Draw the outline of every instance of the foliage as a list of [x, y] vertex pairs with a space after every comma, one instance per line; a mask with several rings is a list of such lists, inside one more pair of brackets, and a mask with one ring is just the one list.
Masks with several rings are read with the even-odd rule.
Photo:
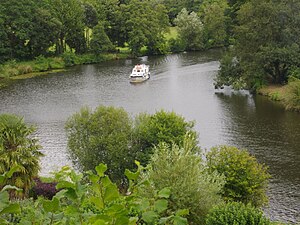
[[299, 66], [300, 53], [299, 48], [300, 44], [299, 31], [293, 28], [299, 26], [300, 22], [300, 18], [297, 12], [300, 8], [299, 1], [288, 0], [279, 2], [266, 0], [250, 0], [243, 4], [240, 8], [237, 13], [238, 24], [234, 30], [235, 43], [234, 48], [234, 56], [242, 69], [237, 77], [233, 70], [232, 77], [230, 73], [225, 76], [231, 76], [227, 79], [233, 84], [237, 80], [242, 80], [246, 82], [248, 88], [258, 88], [263, 83], [269, 83], [284, 84], [288, 81], [289, 71], [295, 66]]
[[180, 37], [186, 44], [186, 50], [200, 50], [204, 48], [203, 41], [203, 25], [200, 19], [196, 13], [194, 12], [188, 13], [188, 11], [184, 8], [183, 8], [174, 21], [178, 28], [178, 32]]
[[185, 50], [186, 46], [186, 44], [179, 38], [170, 38], [168, 41], [169, 47], [171, 52], [175, 53], [182, 52]]
[[128, 36], [128, 45], [131, 50], [133, 55], [139, 55], [140, 51], [143, 46], [147, 46], [150, 53], [160, 54], [164, 52], [164, 41], [163, 34], [169, 26], [168, 20], [167, 13], [164, 6], [161, 4], [157, 4], [157, 1], [152, 0], [150, 1], [145, 1], [131, 0], [128, 5], [124, 6], [125, 15], [127, 15], [127, 20], [125, 24]]
[[227, 22], [229, 19], [227, 15], [225, 15], [225, 13], [228, 9], [229, 7], [227, 1], [227, 0], [206, 0], [201, 4], [200, 11], [200, 17], [203, 22], [204, 43], [206, 48], [216, 47], [220, 47], [225, 45], [228, 41], [227, 32]]
[[244, 225], [270, 225], [271, 223], [263, 214], [263, 212], [259, 209], [252, 207], [254, 206], [248, 205], [244, 205], [243, 203], [237, 202], [231, 202], [224, 205], [222, 205], [218, 206], [211, 210], [206, 220], [206, 225], [237, 225], [235, 224]]
[[47, 199], [52, 199], [58, 191], [56, 188], [57, 182], [45, 182], [41, 181], [41, 179], [37, 177], [37, 178], [34, 179], [34, 185], [30, 191], [30, 195], [35, 199], [36, 199], [40, 196], [42, 196]]
[[138, 115], [135, 119], [135, 124], [133, 134], [133, 146], [134, 150], [137, 154], [136, 159], [142, 163], [142, 165], [146, 165], [148, 162], [153, 152], [153, 147], [161, 142], [166, 142], [164, 143], [170, 144], [174, 143], [180, 146], [182, 146], [185, 135], [189, 131], [193, 137], [196, 138], [192, 140], [195, 141], [195, 147], [194, 151], [199, 151], [198, 147], [196, 147], [197, 141], [197, 133], [193, 130], [194, 125], [194, 121], [186, 122], [183, 116], [178, 115], [174, 112], [166, 112], [162, 110], [152, 115], [142, 113]]
[[[17, 116], [8, 114], [2, 114], [0, 117], [0, 173], [4, 173], [14, 167], [18, 167], [20, 169], [12, 175], [9, 179], [7, 179], [5, 184], [13, 185], [19, 188], [24, 189], [22, 195], [27, 196], [29, 191], [33, 184], [33, 178], [37, 175], [40, 168], [39, 163], [39, 159], [43, 154], [39, 151], [40, 147], [37, 140], [31, 136], [35, 129], [34, 127], [26, 124], [23, 119]], [[18, 194], [12, 191], [10, 197], [13, 198], [20, 197]]]
[[92, 37], [90, 45], [91, 50], [95, 55], [99, 54], [103, 52], [107, 52], [115, 50], [114, 49], [114, 47], [109, 38], [105, 32], [104, 28], [102, 24], [99, 24], [94, 27], [94, 28]]
[[180, 147], [176, 144], [169, 145], [165, 143], [161, 143], [155, 147], [155, 151], [151, 159], [149, 166], [149, 170], [144, 175], [151, 183], [151, 188], [143, 187], [142, 186], [145, 197], [156, 191], [168, 187], [171, 189], [172, 193], [170, 197], [170, 208], [174, 211], [185, 208], [189, 210], [188, 220], [189, 224], [202, 224], [207, 213], [213, 206], [222, 202], [220, 194], [223, 184], [223, 178], [214, 173], [209, 174], [205, 171], [200, 154], [194, 151], [196, 147], [193, 135], [188, 133], [185, 138], [183, 145]]
[[80, 112], [75, 114], [70, 118], [68, 120], [66, 124], [66, 129], [68, 140], [68, 147], [70, 155], [77, 166], [83, 171], [92, 170], [100, 163], [106, 163], [109, 167], [108, 173], [112, 179], [112, 180], [120, 182], [125, 177], [123, 176], [125, 168], [132, 168], [134, 164], [134, 157], [131, 153], [129, 147], [132, 124], [127, 112], [120, 108], [100, 106], [101, 107], [96, 108], [94, 112], [87, 108], [82, 108]]
[[158, 192], [155, 198], [151, 199], [142, 198], [136, 191], [137, 181], [143, 168], [139, 166], [136, 173], [127, 170], [126, 174], [131, 182], [130, 188], [131, 192], [124, 195], [120, 194], [116, 185], [108, 177], [105, 173], [107, 169], [107, 165], [101, 164], [95, 168], [96, 174], [92, 172], [88, 172], [85, 176], [76, 173], [68, 167], [64, 167], [61, 171], [56, 174], [56, 178], [58, 181], [57, 188], [62, 190], [51, 200], [46, 200], [41, 198], [37, 199], [35, 203], [30, 205], [27, 201], [22, 206], [22, 213], [20, 217], [20, 224], [76, 224], [98, 224], [121, 225], [156, 224], [170, 224], [183, 225], [187, 224], [186, 220], [183, 216], [187, 212], [182, 210], [172, 214], [170, 217], [164, 217], [163, 213], [170, 210], [168, 206], [168, 200], [170, 193], [170, 189], [164, 189]]
[[20, 206], [16, 203], [12, 203], [9, 199], [9, 195], [8, 191], [11, 190], [17, 191], [21, 191], [21, 189], [19, 189], [13, 186], [9, 185], [4, 185], [8, 182], [6, 181], [11, 178], [15, 172], [16, 172], [21, 168], [17, 167], [12, 167], [10, 170], [0, 175], [0, 224], [8, 224], [9, 222], [6, 217], [12, 216], [12, 215], [20, 212]]
[[267, 197], [266, 192], [268, 180], [271, 177], [267, 171], [267, 167], [262, 164], [259, 164], [256, 159], [252, 156], [245, 150], [239, 150], [238, 148], [230, 146], [219, 146], [213, 148], [206, 154], [208, 170], [211, 172], [217, 172], [225, 176], [225, 184], [223, 190], [222, 195], [225, 201], [237, 201], [242, 202], [246, 204], [250, 203], [254, 206], [259, 207], [267, 203]]
[[286, 87], [286, 93], [284, 101], [285, 101], [286, 108], [289, 109], [293, 110], [300, 111], [300, 79], [299, 79], [295, 77], [290, 77], [288, 84]]

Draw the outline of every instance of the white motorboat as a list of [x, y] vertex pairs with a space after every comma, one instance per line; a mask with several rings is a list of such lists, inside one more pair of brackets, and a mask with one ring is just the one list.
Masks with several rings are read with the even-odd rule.
[[130, 83], [139, 83], [148, 80], [150, 77], [149, 65], [141, 64], [137, 64], [133, 69], [131, 74], [130, 75]]

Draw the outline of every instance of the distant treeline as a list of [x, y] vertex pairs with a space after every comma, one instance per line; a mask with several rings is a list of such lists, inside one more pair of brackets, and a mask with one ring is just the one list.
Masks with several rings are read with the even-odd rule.
[[[0, 63], [13, 59], [33, 59], [38, 56], [59, 55], [67, 51], [72, 51], [78, 54], [90, 52], [97, 53], [114, 51], [118, 47], [128, 46], [134, 56], [139, 54], [142, 47], [146, 48], [148, 54], [163, 54], [170, 51], [199, 50], [212, 47], [228, 45], [235, 20], [235, 13], [244, 1], [218, 0], [182, 0], [178, 1], [166, 0], [75, 0], [2, 0], [0, 8]], [[167, 41], [164, 35], [168, 32], [168, 27], [177, 25], [179, 36]]]
[[[76, 54], [91, 53], [97, 55], [108, 52], [114, 52], [125, 46], [133, 56], [141, 55], [141, 51], [147, 54], [165, 54], [169, 52], [176, 52], [208, 49], [218, 47], [229, 47], [230, 51], [221, 61], [221, 69], [216, 81], [216, 87], [231, 85], [236, 88], [251, 88], [255, 89], [269, 83], [286, 84], [290, 75], [297, 79], [300, 75], [300, 2], [295, 0], [148, 0], [2, 0], [0, 7], [0, 63], [12, 60], [27, 60], [42, 56], [46, 57], [60, 55], [66, 52], [72, 52]], [[171, 26], [176, 35], [167, 35]]]

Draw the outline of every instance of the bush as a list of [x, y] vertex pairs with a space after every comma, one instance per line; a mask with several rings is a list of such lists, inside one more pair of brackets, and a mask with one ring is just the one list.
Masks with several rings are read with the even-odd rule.
[[35, 184], [31, 190], [31, 194], [34, 199], [36, 199], [40, 196], [44, 196], [43, 197], [48, 199], [52, 199], [58, 191], [56, 188], [57, 183], [55, 182], [45, 183], [40, 180], [40, 178], [35, 178], [34, 180]]
[[223, 178], [214, 173], [210, 174], [206, 173], [202, 163], [201, 155], [194, 152], [195, 146], [194, 136], [186, 135], [182, 148], [175, 144], [171, 146], [165, 143], [161, 143], [155, 147], [155, 151], [151, 159], [149, 166], [149, 170], [144, 176], [148, 178], [152, 185], [153, 190], [149, 189], [141, 190], [147, 196], [150, 194], [167, 187], [171, 189], [172, 193], [170, 199], [170, 208], [174, 211], [181, 209], [189, 209], [189, 214], [188, 218], [189, 224], [202, 224], [206, 215], [212, 207], [222, 202], [220, 194], [224, 183]]
[[232, 203], [228, 203], [225, 205], [221, 205], [216, 207], [212, 210], [211, 210], [206, 219], [206, 225], [268, 225], [272, 223], [264, 216], [262, 211], [249, 205], [245, 205], [242, 203], [234, 202], [230, 202]]
[[286, 91], [285, 100], [284, 99], [286, 107], [286, 108], [292, 110], [300, 111], [300, 79], [294, 77], [290, 77], [289, 80]]
[[185, 135], [188, 131], [194, 137], [193, 141], [195, 141], [195, 147], [194, 151], [198, 151], [197, 142], [197, 133], [193, 130], [194, 125], [194, 121], [186, 122], [184, 117], [180, 116], [173, 112], [166, 112], [162, 110], [152, 115], [145, 114], [141, 114], [136, 117], [135, 122], [135, 126], [133, 137], [133, 145], [135, 149], [135, 152], [139, 153], [136, 157], [143, 165], [147, 164], [153, 152], [153, 147], [161, 142], [169, 144], [175, 143], [179, 146], [182, 146]]
[[245, 150], [240, 150], [235, 147], [229, 146], [221, 146], [212, 148], [210, 152], [208, 152], [206, 156], [207, 160], [207, 165], [210, 172], [217, 172], [225, 176], [225, 185], [223, 189], [223, 197], [225, 201], [238, 201], [242, 202], [246, 204], [250, 203], [255, 206], [259, 207], [263, 205], [268, 201], [266, 193], [267, 186], [270, 176], [267, 171], [267, 167], [262, 164], [259, 164], [256, 159], [252, 156]]
[[80, 112], [73, 115], [66, 123], [66, 129], [68, 140], [68, 147], [70, 155], [76, 165], [83, 171], [92, 170], [100, 163], [104, 163], [110, 166], [108, 172], [112, 180], [117, 181], [119, 184], [124, 178], [124, 172], [125, 168], [132, 168], [134, 165], [134, 154], [131, 154], [129, 147], [132, 127], [132, 124], [127, 112], [120, 108], [100, 106], [101, 107], [96, 108], [94, 112], [87, 108], [83, 108]]
[[183, 52], [185, 50], [186, 46], [186, 44], [179, 38], [171, 38], [171, 40], [170, 38], [168, 42], [170, 50], [173, 53]]

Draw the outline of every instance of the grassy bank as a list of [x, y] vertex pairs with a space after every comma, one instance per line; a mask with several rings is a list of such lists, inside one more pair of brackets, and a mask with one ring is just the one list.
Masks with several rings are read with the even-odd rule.
[[78, 55], [71, 53], [66, 53], [58, 57], [51, 57], [47, 58], [42, 56], [37, 57], [35, 60], [18, 62], [14, 60], [8, 62], [4, 64], [0, 65], [0, 88], [9, 85], [13, 80], [20, 79], [25, 79], [50, 73], [63, 71], [69, 67], [75, 65], [89, 64], [98, 63], [106, 61], [124, 58], [128, 58], [130, 56], [128, 52], [124, 51], [121, 51], [117, 53], [107, 53], [99, 55], [90, 54]]
[[289, 110], [296, 111], [300, 112], [300, 79], [294, 78], [293, 78], [289, 80], [288, 84], [283, 86], [275, 85], [271, 85], [263, 87], [258, 90], [258, 94], [260, 94], [268, 97], [272, 100], [274, 101], [278, 101], [283, 104], [286, 109]]

